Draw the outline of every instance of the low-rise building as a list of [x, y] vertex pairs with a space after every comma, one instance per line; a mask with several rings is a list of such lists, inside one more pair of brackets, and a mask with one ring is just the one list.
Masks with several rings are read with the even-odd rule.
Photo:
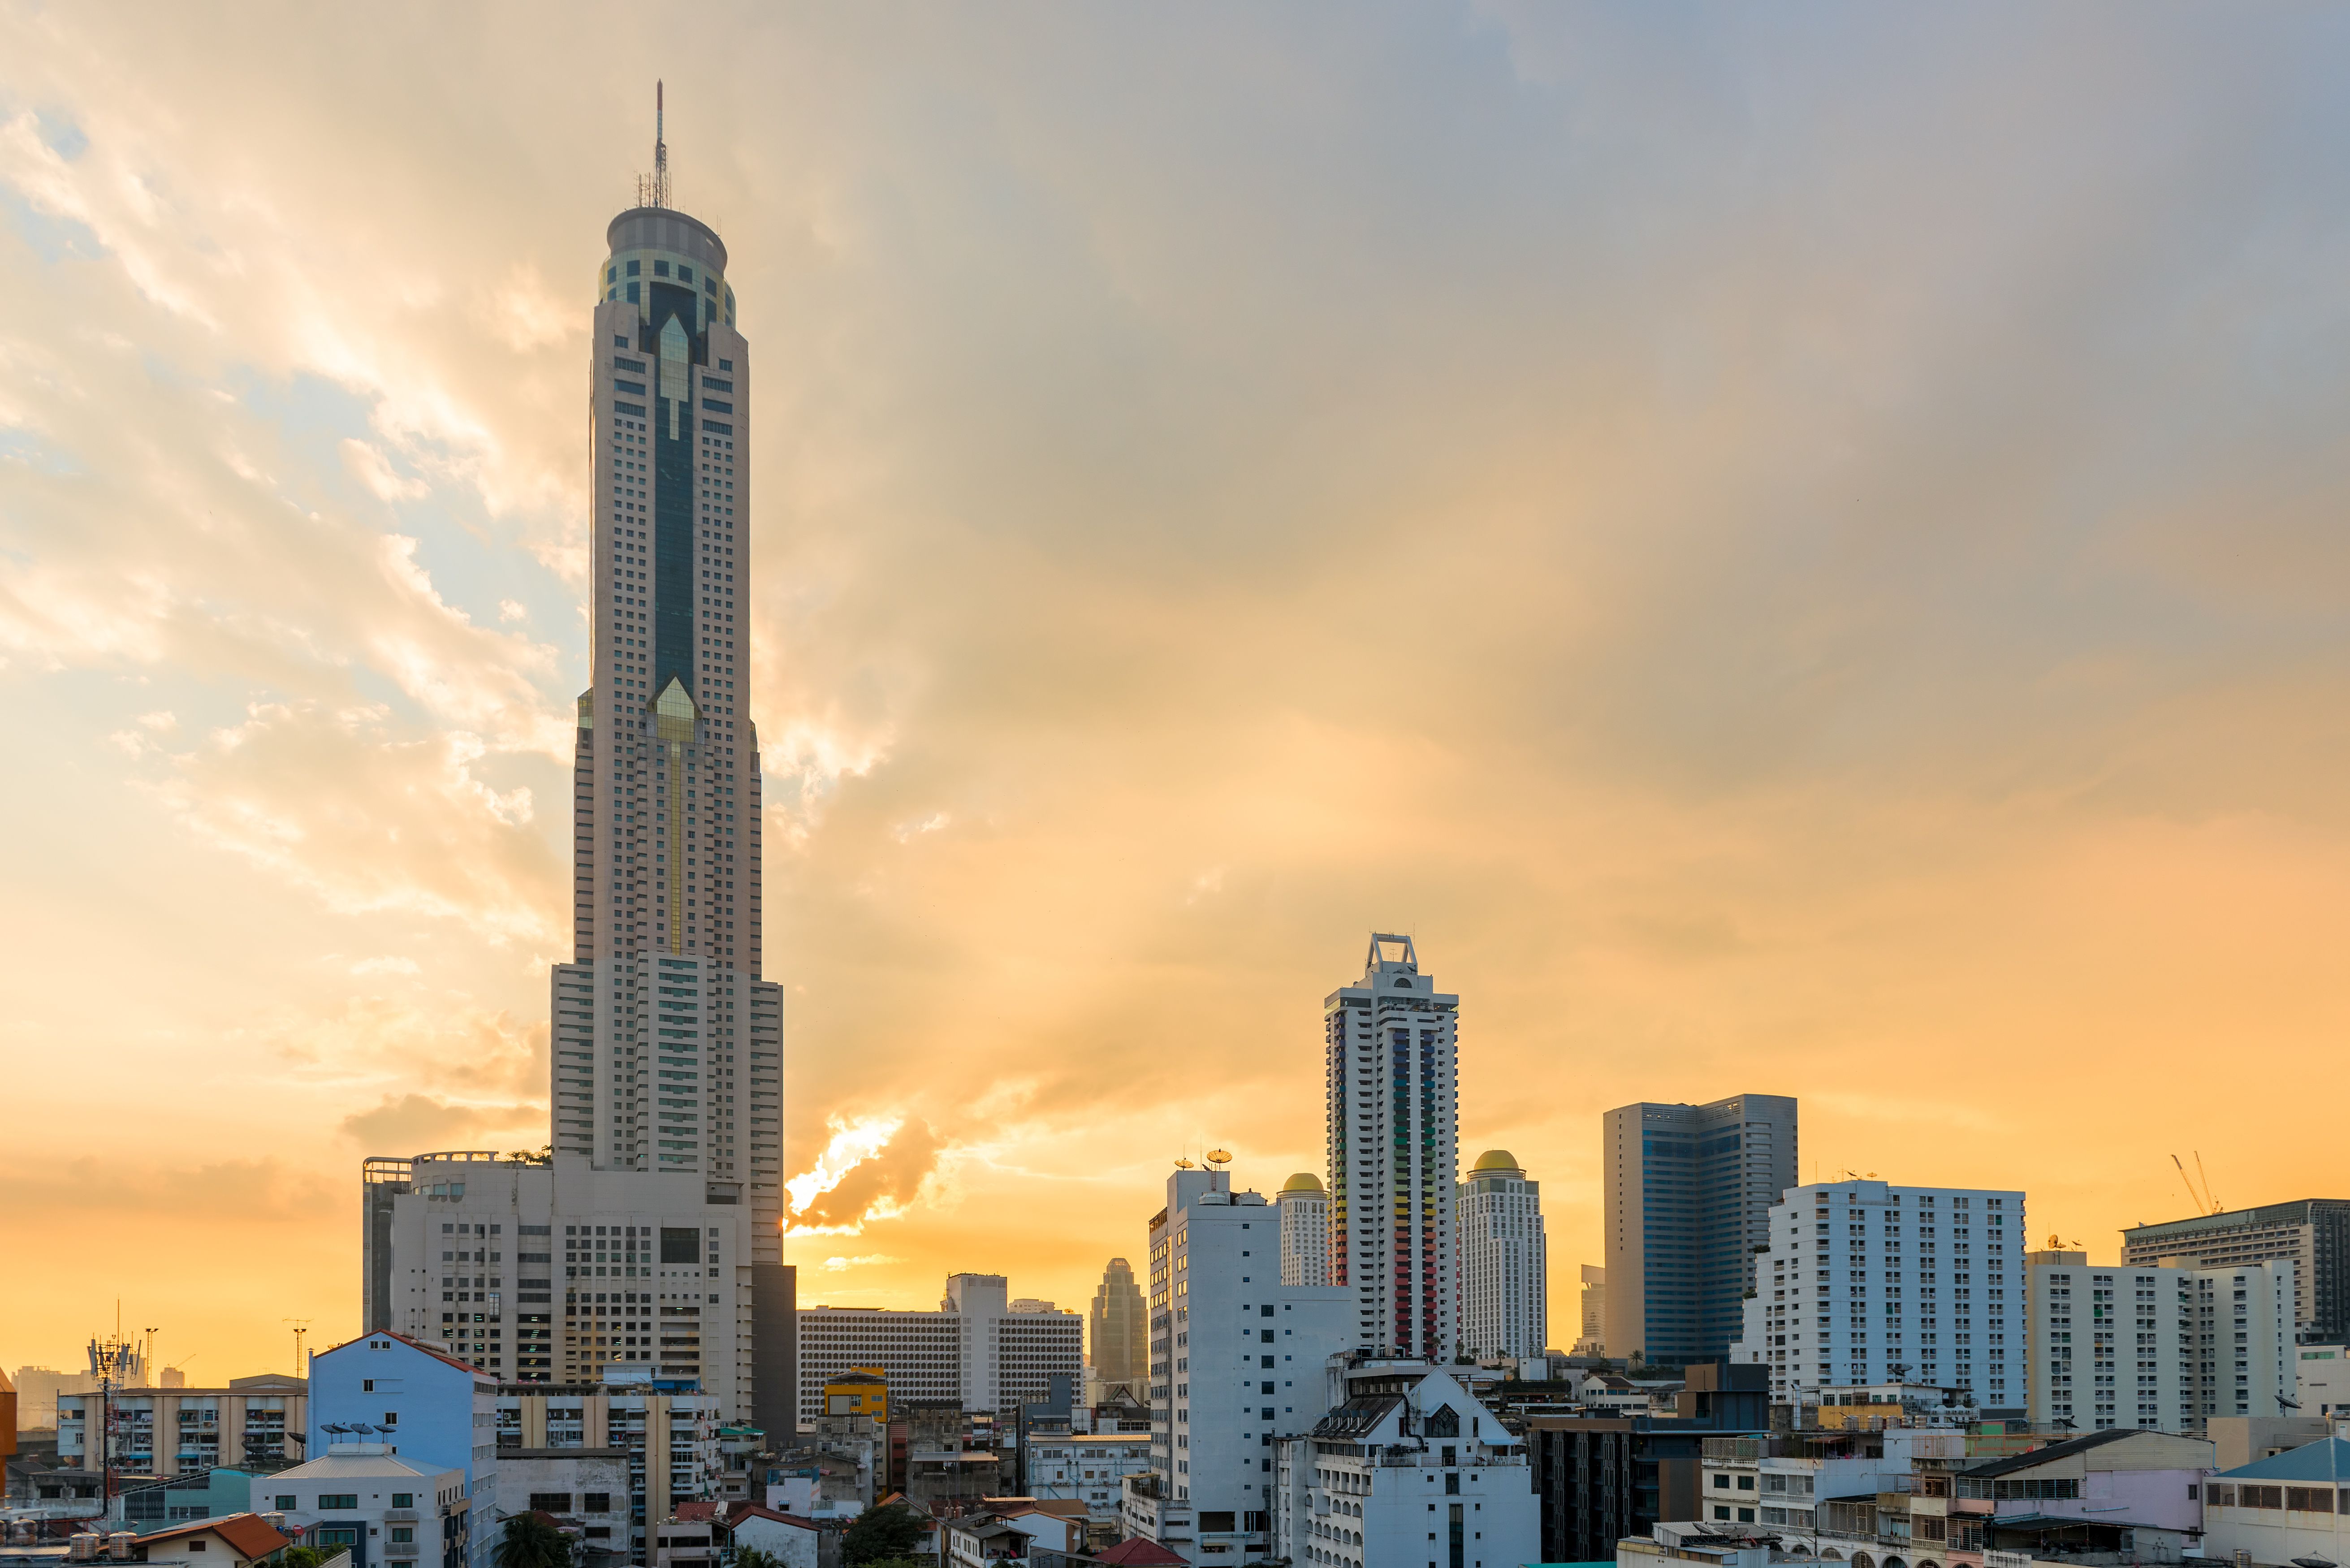
[[[304, 1459], [309, 1390], [302, 1379], [276, 1374], [233, 1379], [224, 1387], [142, 1387], [118, 1389], [112, 1394], [112, 1462], [118, 1472], [165, 1478], [226, 1466], [255, 1470], [278, 1469]], [[100, 1469], [90, 1434], [99, 1428], [99, 1393], [57, 1393], [57, 1462], [64, 1467]]]
[[501, 1448], [496, 1458], [498, 1490], [507, 1513], [531, 1512], [547, 1515], [588, 1553], [629, 1554], [633, 1539], [631, 1454], [626, 1448]]
[[819, 1568], [827, 1532], [825, 1524], [816, 1519], [749, 1503], [728, 1504], [722, 1516], [733, 1551], [757, 1550], [768, 1553], [787, 1568]]
[[1029, 1433], [1026, 1443], [1026, 1491], [1042, 1501], [1081, 1504], [1087, 1518], [1098, 1523], [1116, 1523], [1120, 1514], [1124, 1478], [1151, 1469], [1150, 1434], [1145, 1429], [1134, 1431], [1084, 1431]]
[[2340, 1563], [2350, 1557], [2350, 1441], [2332, 1437], [2210, 1476], [2204, 1501], [2203, 1547], [2207, 1559], [2272, 1565], [2323, 1561]]
[[1449, 1562], [1461, 1568], [1509, 1568], [1541, 1560], [1540, 1517], [1526, 1444], [1432, 1361], [1387, 1359], [1360, 1352], [1332, 1358], [1330, 1408], [1308, 1433], [1279, 1443], [1272, 1557], [1340, 1568], [1418, 1568], [1422, 1562]]
[[[255, 1568], [293, 1542], [266, 1521], [253, 1512], [239, 1512], [226, 1517], [185, 1522], [115, 1544], [115, 1537], [77, 1536], [69, 1549], [75, 1556], [109, 1555], [116, 1563], [135, 1563], [176, 1568]], [[353, 1568], [361, 1568], [356, 1555]]]
[[282, 1521], [285, 1532], [329, 1554], [348, 1549], [354, 1568], [464, 1568], [470, 1557], [471, 1501], [463, 1470], [398, 1455], [385, 1443], [337, 1443], [317, 1458], [253, 1482], [252, 1511]]
[[2301, 1345], [2296, 1351], [2297, 1403], [2304, 1414], [2326, 1418], [2338, 1413], [2350, 1416], [2350, 1345]]
[[1084, 1517], [1054, 1512], [1036, 1507], [1032, 1500], [1004, 1500], [942, 1523], [945, 1562], [951, 1568], [986, 1568], [998, 1563], [1022, 1564], [1028, 1568], [1060, 1568], [1084, 1557], [1087, 1541]]

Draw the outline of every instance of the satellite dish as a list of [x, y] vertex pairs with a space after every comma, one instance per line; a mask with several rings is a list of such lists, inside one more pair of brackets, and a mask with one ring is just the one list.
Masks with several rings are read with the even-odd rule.
[[1204, 1158], [1211, 1165], [1228, 1165], [1233, 1158], [1228, 1150], [1221, 1149], [1210, 1150]]
[[1180, 1158], [1175, 1162], [1176, 1168], [1182, 1169], [1191, 1169], [1196, 1168], [1193, 1162], [1187, 1158]]

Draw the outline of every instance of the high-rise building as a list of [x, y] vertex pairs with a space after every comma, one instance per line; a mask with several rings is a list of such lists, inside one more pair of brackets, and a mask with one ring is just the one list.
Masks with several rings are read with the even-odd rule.
[[825, 1386], [837, 1375], [858, 1368], [877, 1368], [886, 1382], [891, 1409], [920, 1403], [957, 1406], [966, 1412], [1007, 1412], [1050, 1397], [1055, 1375], [1082, 1381], [1084, 1319], [1041, 1303], [1011, 1303], [1005, 1276], [964, 1273], [950, 1276], [938, 1311], [815, 1306], [798, 1312], [799, 1415], [811, 1419], [825, 1410]]
[[2325, 1345], [2350, 1337], [2350, 1199], [2303, 1199], [2125, 1229], [2122, 1233], [2122, 1265], [2130, 1267], [2166, 1262], [2175, 1266], [2221, 1269], [2270, 1261], [2289, 1261], [2294, 1265], [2294, 1316], [2298, 1339]]
[[[610, 222], [591, 315], [591, 684], [576, 703], [574, 957], [551, 973], [551, 1202], [517, 1199], [538, 1239], [598, 1242], [596, 1251], [534, 1248], [494, 1268], [442, 1272], [438, 1246], [404, 1258], [382, 1245], [427, 1184], [399, 1160], [370, 1160], [365, 1178], [363, 1322], [472, 1345], [474, 1329], [527, 1327], [549, 1373], [558, 1356], [537, 1334], [551, 1316], [564, 1323], [559, 1360], [615, 1345], [591, 1308], [703, 1309], [702, 1318], [740, 1324], [700, 1370], [731, 1420], [793, 1430], [793, 1276], [781, 1261], [781, 991], [762, 979], [760, 769], [749, 694], [749, 355], [716, 232], [671, 205], [666, 148], [657, 122], [654, 175], [639, 182], [638, 203]], [[669, 1251], [671, 1231], [739, 1244], [689, 1301], [681, 1272], [661, 1289], [597, 1289], [609, 1262], [655, 1266], [649, 1220]], [[558, 1301], [544, 1303], [481, 1284], [502, 1272], [563, 1281]], [[399, 1311], [421, 1295], [449, 1308], [440, 1323]], [[423, 1230], [513, 1219], [437, 1214]]]
[[1281, 1272], [1284, 1284], [1321, 1287], [1330, 1284], [1329, 1253], [1332, 1237], [1329, 1197], [1321, 1179], [1309, 1172], [1293, 1173], [1279, 1191], [1276, 1201], [1281, 1238]]
[[2211, 1417], [2277, 1417], [2295, 1397], [2298, 1382], [2293, 1317], [2294, 1265], [2289, 1258], [2216, 1269], [2153, 1265], [2088, 1265], [2085, 1252], [2052, 1250], [2026, 1254], [2026, 1338], [2029, 1350], [2028, 1416], [2035, 1428], [2060, 1426], [2082, 1431], [2133, 1427], [2200, 1435]]
[[1461, 1258], [1459, 1323], [1461, 1347], [1471, 1355], [1541, 1357], [1548, 1344], [1546, 1246], [1538, 1187], [1506, 1150], [1488, 1150], [1478, 1158], [1458, 1192], [1456, 1228]]
[[1331, 1210], [1330, 1282], [1355, 1293], [1357, 1343], [1365, 1346], [1450, 1359], [1456, 1346], [1456, 1259], [1452, 1212], [1457, 1173], [1457, 995], [1440, 993], [1419, 967], [1410, 937], [1375, 932], [1360, 981], [1332, 992], [1325, 1001], [1328, 1165]]
[[1583, 1263], [1580, 1267], [1579, 1336], [1573, 1348], [1575, 1354], [1604, 1354], [1606, 1342], [1606, 1269], [1602, 1266]]
[[2014, 1190], [1896, 1187], [1870, 1179], [1793, 1188], [1769, 1213], [1766, 1252], [1757, 1254], [1757, 1293], [1744, 1303], [1744, 1329], [1729, 1359], [1770, 1367], [1773, 1403], [1815, 1403], [1821, 1387], [1912, 1383], [1956, 1388], [1985, 1411], [2022, 1411], [2025, 1407], [2024, 1279], [2024, 1193]]
[[1642, 1355], [1649, 1363], [1687, 1364], [1720, 1359], [1741, 1331], [1742, 1299], [1755, 1286], [1754, 1251], [1769, 1238], [1771, 1209], [1797, 1180], [1797, 1103], [1791, 1097], [1749, 1094], [1702, 1105], [1637, 1103], [1604, 1113], [1602, 1149], [1608, 1350], [1614, 1355]]
[[1274, 1445], [1309, 1430], [1328, 1408], [1327, 1360], [1355, 1342], [1354, 1295], [1344, 1288], [1282, 1284], [1278, 1217], [1260, 1192], [1233, 1190], [1225, 1169], [1178, 1168], [1168, 1179], [1166, 1205], [1149, 1222], [1152, 1469], [1126, 1479], [1121, 1515], [1127, 1535], [1146, 1537], [1195, 1564], [1240, 1563], [1263, 1559], [1269, 1544]]
[[1140, 1404], [1149, 1401], [1147, 1314], [1143, 1296], [1127, 1259], [1114, 1257], [1106, 1267], [1090, 1308], [1088, 1345], [1091, 1377], [1087, 1397], [1096, 1404], [1121, 1390]]

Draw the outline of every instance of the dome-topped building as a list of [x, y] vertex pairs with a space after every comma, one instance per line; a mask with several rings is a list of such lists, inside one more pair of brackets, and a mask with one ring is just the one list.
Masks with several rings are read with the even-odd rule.
[[1490, 1149], [1477, 1157], [1458, 1190], [1457, 1220], [1461, 1241], [1461, 1319], [1463, 1347], [1474, 1353], [1526, 1358], [1544, 1355], [1547, 1338], [1546, 1243], [1539, 1201], [1539, 1188], [1508, 1150]]
[[1322, 1180], [1310, 1172], [1298, 1172], [1286, 1179], [1276, 1198], [1281, 1241], [1281, 1279], [1284, 1286], [1327, 1286], [1330, 1282], [1330, 1204]]
[[1281, 1189], [1282, 1193], [1297, 1192], [1323, 1193], [1326, 1189], [1319, 1178], [1309, 1172], [1297, 1172], [1287, 1179]]
[[1523, 1168], [1507, 1150], [1493, 1149], [1481, 1154], [1471, 1167], [1471, 1173], [1492, 1172], [1523, 1175]]

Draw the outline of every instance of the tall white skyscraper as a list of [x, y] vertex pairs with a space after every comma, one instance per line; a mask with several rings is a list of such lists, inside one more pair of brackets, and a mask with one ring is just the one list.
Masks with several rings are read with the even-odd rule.
[[1321, 1287], [1330, 1285], [1329, 1251], [1331, 1243], [1330, 1202], [1322, 1180], [1308, 1171], [1293, 1174], [1283, 1186], [1276, 1199], [1281, 1241], [1281, 1275], [1284, 1284]]
[[1531, 1180], [1507, 1150], [1490, 1150], [1480, 1156], [1458, 1192], [1457, 1222], [1460, 1253], [1460, 1313], [1461, 1346], [1472, 1354], [1530, 1357], [1543, 1355], [1548, 1342], [1546, 1244], [1537, 1182]]
[[[574, 958], [551, 972], [551, 1187], [543, 1200], [483, 1152], [368, 1162], [364, 1313], [371, 1327], [432, 1307], [419, 1330], [491, 1347], [490, 1328], [515, 1327], [530, 1375], [582, 1376], [654, 1345], [653, 1322], [695, 1309], [707, 1357], [694, 1376], [729, 1398], [728, 1419], [793, 1430], [793, 1284], [781, 1258], [781, 989], [761, 980], [760, 766], [749, 698], [749, 356], [718, 234], [672, 206], [658, 107], [654, 171], [608, 228], [593, 304], [589, 392], [593, 463], [591, 685], [576, 704]], [[520, 1225], [525, 1241], [467, 1248], [479, 1270], [442, 1272], [460, 1249], [430, 1245], [462, 1223], [485, 1244], [505, 1240], [489, 1226]], [[486, 1214], [418, 1213], [401, 1221], [402, 1209], [463, 1202]], [[442, 1180], [437, 1168], [456, 1159], [473, 1168], [464, 1182]]]
[[[1729, 1352], [1731, 1361], [1769, 1366], [1773, 1402], [1799, 1404], [1824, 1386], [1860, 1386], [1908, 1381], [1965, 1390], [1984, 1409], [2022, 1411], [2026, 1403], [2024, 1324], [2024, 1195], [2022, 1191], [1896, 1187], [1880, 1180], [1852, 1179], [1790, 1189], [1769, 1214], [1768, 1252], [1756, 1255], [1757, 1293], [1744, 1303], [1744, 1332]], [[1611, 1276], [1610, 1332], [1616, 1304]]]
[[1357, 1342], [1363, 1345], [1446, 1359], [1455, 1351], [1456, 1269], [1453, 1215], [1457, 1165], [1457, 995], [1437, 993], [1431, 978], [1421, 974], [1410, 937], [1375, 932], [1360, 981], [1331, 992], [1325, 1002], [1332, 1284], [1349, 1287], [1356, 1295]]

